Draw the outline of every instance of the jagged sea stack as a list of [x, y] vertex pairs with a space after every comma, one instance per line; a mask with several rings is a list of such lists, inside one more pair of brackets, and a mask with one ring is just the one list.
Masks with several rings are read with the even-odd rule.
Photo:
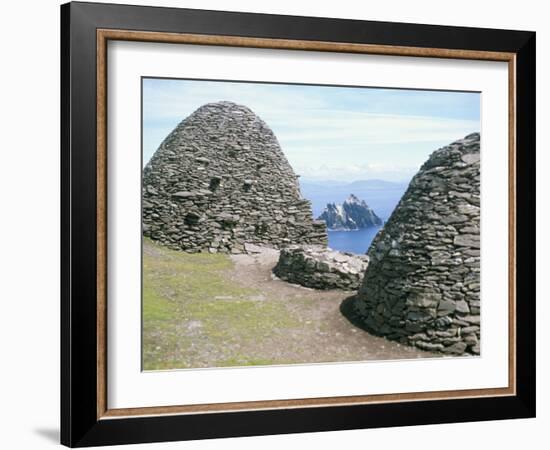
[[355, 323], [371, 332], [428, 350], [452, 354], [480, 354], [480, 318], [480, 133], [474, 133], [434, 152], [412, 180], [406, 192], [383, 229], [378, 234], [368, 251], [370, 261], [358, 294], [342, 304], [342, 312]]
[[383, 224], [382, 220], [376, 214], [366, 203], [364, 200], [360, 200], [353, 194], [351, 194], [342, 204], [328, 203], [318, 220], [323, 220], [327, 225], [328, 229], [337, 230], [354, 230], [368, 228], [374, 226], [378, 226]]
[[310, 202], [302, 198], [296, 176], [284, 155], [275, 136], [269, 127], [247, 107], [224, 101], [204, 105], [180, 123], [163, 142], [143, 171], [142, 201], [143, 234], [171, 248], [194, 252], [206, 251], [240, 253], [246, 251], [246, 243], [278, 248], [291, 244], [327, 244], [325, 224], [312, 219]]

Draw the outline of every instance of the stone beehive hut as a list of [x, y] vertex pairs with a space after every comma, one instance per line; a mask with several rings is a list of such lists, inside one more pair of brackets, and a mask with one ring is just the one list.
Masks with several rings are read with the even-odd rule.
[[480, 314], [480, 135], [475, 133], [435, 151], [412, 180], [406, 192], [387, 223], [374, 240], [368, 252], [370, 262], [358, 294], [342, 304], [342, 312], [360, 326], [374, 333], [428, 350], [452, 354], [480, 354]]
[[310, 202], [302, 198], [296, 176], [284, 155], [274, 134], [266, 124], [247, 107], [228, 102], [205, 104], [180, 123], [163, 142], [143, 171], [142, 204], [143, 234], [171, 248], [194, 252], [206, 251], [240, 253], [246, 251], [246, 243], [278, 248], [291, 244], [326, 244], [327, 237], [325, 223], [313, 221]]

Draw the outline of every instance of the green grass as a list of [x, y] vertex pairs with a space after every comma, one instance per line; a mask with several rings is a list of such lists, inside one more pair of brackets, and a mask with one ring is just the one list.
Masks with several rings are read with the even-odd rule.
[[188, 316], [199, 320], [203, 323], [204, 329], [210, 338], [229, 339], [254, 339], [263, 333], [269, 333], [269, 329], [278, 330], [296, 325], [296, 321], [286, 314], [287, 310], [283, 305], [265, 304], [261, 302], [246, 300], [228, 301], [220, 301], [193, 303], [183, 309]]
[[144, 244], [143, 273], [143, 369], [148, 370], [199, 367], [217, 367], [272, 364], [272, 360], [253, 355], [256, 343], [286, 329], [299, 326], [297, 319], [293, 318], [284, 304], [251, 299], [258, 296], [260, 292], [232, 282], [227, 275], [234, 265], [228, 255], [216, 254], [191, 254], [166, 249], [145, 239]]
[[176, 311], [176, 308], [174, 302], [157, 295], [155, 290], [149, 286], [149, 282], [144, 286], [143, 293], [143, 319], [144, 323], [148, 323], [168, 321], [173, 318]]

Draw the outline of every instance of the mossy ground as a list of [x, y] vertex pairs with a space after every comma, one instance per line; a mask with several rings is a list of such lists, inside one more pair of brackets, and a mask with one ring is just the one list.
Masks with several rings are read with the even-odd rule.
[[[254, 300], [262, 294], [257, 290], [243, 287], [223, 276], [233, 268], [233, 263], [227, 255], [215, 254], [192, 254], [168, 250], [146, 240], [144, 244], [143, 273], [143, 366], [144, 370], [213, 366], [232, 366], [274, 364], [272, 359], [243, 354], [238, 348], [254, 346], [258, 339], [274, 333], [284, 333], [285, 329], [300, 326], [298, 322], [284, 304]], [[210, 349], [206, 354], [204, 348]]]
[[[143, 245], [143, 302], [142, 307], [143, 369], [148, 370], [240, 366], [380, 359], [384, 357], [418, 357], [418, 353], [359, 331], [343, 318], [338, 310], [340, 302], [350, 294], [343, 291], [317, 291], [302, 288], [270, 278], [270, 269], [275, 262], [252, 264], [244, 256], [241, 260], [220, 254], [193, 254], [169, 250], [144, 238]], [[248, 261], [244, 265], [238, 261]]]

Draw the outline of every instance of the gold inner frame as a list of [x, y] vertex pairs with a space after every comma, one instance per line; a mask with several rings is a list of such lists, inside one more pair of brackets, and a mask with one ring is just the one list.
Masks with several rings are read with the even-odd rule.
[[[431, 400], [438, 400], [483, 397], [512, 396], [516, 394], [516, 298], [515, 294], [516, 280], [516, 201], [515, 140], [516, 118], [516, 53], [434, 48], [429, 48], [350, 43], [259, 38], [232, 36], [168, 33], [107, 29], [97, 29], [97, 36], [97, 240], [97, 420], [134, 416], [177, 414], [213, 413], [237, 411], [315, 407]], [[508, 235], [509, 259], [509, 284], [508, 288], [509, 316], [509, 343], [508, 387], [496, 388], [386, 394], [255, 401], [190, 405], [157, 406], [130, 408], [108, 409], [107, 401], [107, 237], [107, 45], [109, 40], [191, 44], [276, 49], [371, 54], [399, 56], [483, 60], [507, 62], [509, 78], [508, 195], [509, 214]]]

